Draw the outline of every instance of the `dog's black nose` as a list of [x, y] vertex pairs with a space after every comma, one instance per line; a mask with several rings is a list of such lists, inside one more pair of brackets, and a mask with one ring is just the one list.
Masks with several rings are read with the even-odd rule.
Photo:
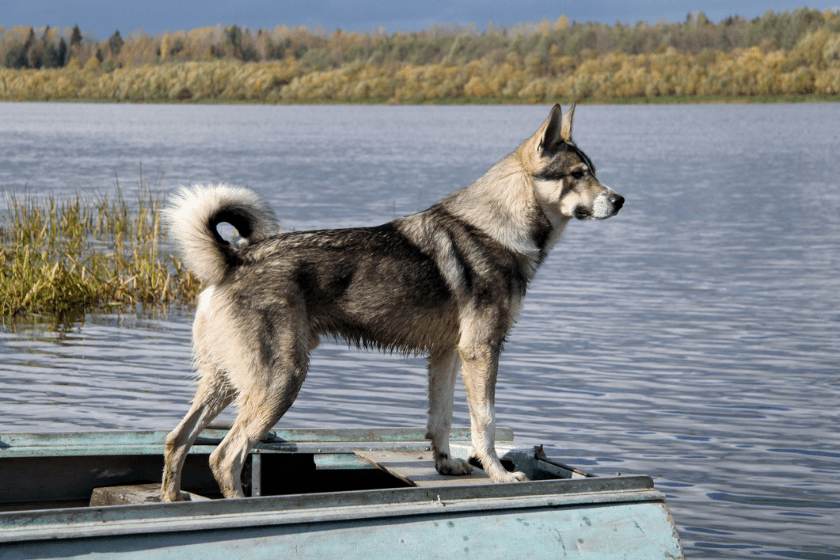
[[610, 195], [609, 199], [613, 206], [615, 212], [617, 213], [623, 206], [625, 200], [624, 197], [617, 193], [614, 193]]

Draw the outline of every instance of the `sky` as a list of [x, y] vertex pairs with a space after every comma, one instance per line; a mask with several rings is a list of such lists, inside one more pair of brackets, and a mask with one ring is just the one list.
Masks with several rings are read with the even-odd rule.
[[733, 15], [739, 15], [751, 20], [769, 10], [781, 12], [806, 5], [811, 8], [840, 10], [840, 0], [803, 4], [804, 0], [586, 0], [573, 3], [548, 0], [417, 0], [401, 1], [367, 0], [203, 0], [199, 1], [152, 0], [0, 0], [0, 25], [8, 28], [14, 25], [46, 26], [65, 28], [78, 24], [83, 32], [103, 41], [118, 29], [124, 37], [140, 30], [153, 36], [167, 31], [188, 30], [207, 26], [236, 24], [250, 29], [272, 28], [276, 25], [320, 25], [329, 30], [337, 29], [364, 32], [383, 27], [389, 32], [423, 30], [433, 24], [475, 24], [481, 31], [490, 23], [505, 26], [528, 21], [554, 20], [565, 14], [570, 20], [633, 24], [643, 20], [653, 24], [659, 21], [680, 22], [693, 10], [701, 11], [714, 23]]

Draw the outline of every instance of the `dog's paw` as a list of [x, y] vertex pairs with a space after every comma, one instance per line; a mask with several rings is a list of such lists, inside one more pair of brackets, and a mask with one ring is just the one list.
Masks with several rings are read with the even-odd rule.
[[525, 474], [519, 471], [513, 472], [502, 470], [500, 473], [499, 471], [488, 473], [495, 484], [496, 483], [506, 483], [522, 481], [527, 481], [529, 480]]
[[444, 475], [466, 475], [472, 473], [473, 467], [466, 461], [462, 459], [449, 457], [449, 458], [437, 460], [435, 466], [438, 473]]
[[161, 502], [172, 502], [191, 501], [191, 497], [189, 493], [180, 491], [174, 497], [166, 494], [161, 495]]

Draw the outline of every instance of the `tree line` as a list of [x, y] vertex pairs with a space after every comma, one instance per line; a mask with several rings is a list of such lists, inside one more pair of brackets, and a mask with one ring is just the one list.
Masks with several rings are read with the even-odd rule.
[[172, 60], [186, 61], [220, 59], [251, 61], [281, 60], [291, 57], [302, 61], [305, 67], [321, 70], [359, 62], [377, 65], [399, 62], [417, 64], [466, 63], [509, 51], [524, 56], [534, 53], [544, 59], [553, 56], [589, 57], [615, 52], [634, 55], [674, 49], [680, 53], [696, 55], [705, 50], [725, 52], [758, 46], [764, 49], [790, 50], [806, 35], [822, 28], [835, 33], [840, 32], [840, 20], [835, 12], [801, 8], [791, 12], [768, 12], [750, 21], [738, 16], [732, 16], [715, 25], [701, 12], [691, 12], [682, 23], [638, 23], [633, 26], [617, 22], [613, 25], [589, 22], [581, 23], [562, 16], [555, 21], [527, 22], [505, 27], [490, 25], [481, 33], [472, 25], [433, 25], [421, 32], [386, 34], [383, 29], [362, 33], [278, 25], [272, 29], [248, 30], [237, 25], [209, 27], [150, 36], [137, 32], [124, 39], [118, 30], [104, 41], [84, 36], [77, 25], [70, 29], [35, 28], [19, 26], [8, 29], [0, 27], [0, 58], [6, 68], [56, 68], [66, 66], [71, 57], [79, 58], [83, 66], [91, 56], [116, 68]]
[[234, 25], [164, 33], [154, 36], [136, 32], [125, 38], [117, 31], [103, 42], [83, 35], [77, 26], [71, 29], [0, 28], [0, 59], [9, 70], [0, 70], [0, 99], [212, 100], [299, 101], [426, 101], [438, 99], [497, 99], [541, 101], [572, 97], [605, 100], [626, 97], [721, 95], [840, 94], [840, 14], [802, 8], [789, 12], [768, 12], [750, 21], [735, 15], [715, 25], [700, 12], [689, 13], [684, 22], [628, 25], [570, 21], [567, 17], [502, 27], [490, 25], [481, 32], [473, 25], [433, 25], [421, 32], [388, 34], [382, 29], [362, 33], [316, 28], [277, 26], [272, 29], [250, 30]]

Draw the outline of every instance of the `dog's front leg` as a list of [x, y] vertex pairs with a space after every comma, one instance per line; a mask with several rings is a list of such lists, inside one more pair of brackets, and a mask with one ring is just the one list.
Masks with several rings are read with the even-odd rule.
[[474, 454], [480, 461], [484, 469], [494, 482], [511, 482], [528, 480], [523, 472], [508, 472], [502, 465], [495, 450], [495, 386], [498, 372], [499, 344], [479, 342], [468, 342], [459, 348], [463, 368], [462, 372], [471, 418], [471, 437]]
[[459, 353], [453, 348], [443, 352], [434, 354], [429, 357], [429, 407], [428, 430], [425, 438], [430, 439], [434, 457], [436, 470], [442, 475], [463, 475], [471, 473], [473, 469], [466, 460], [451, 457], [449, 442], [453, 411], [453, 402], [455, 381], [460, 364]]

